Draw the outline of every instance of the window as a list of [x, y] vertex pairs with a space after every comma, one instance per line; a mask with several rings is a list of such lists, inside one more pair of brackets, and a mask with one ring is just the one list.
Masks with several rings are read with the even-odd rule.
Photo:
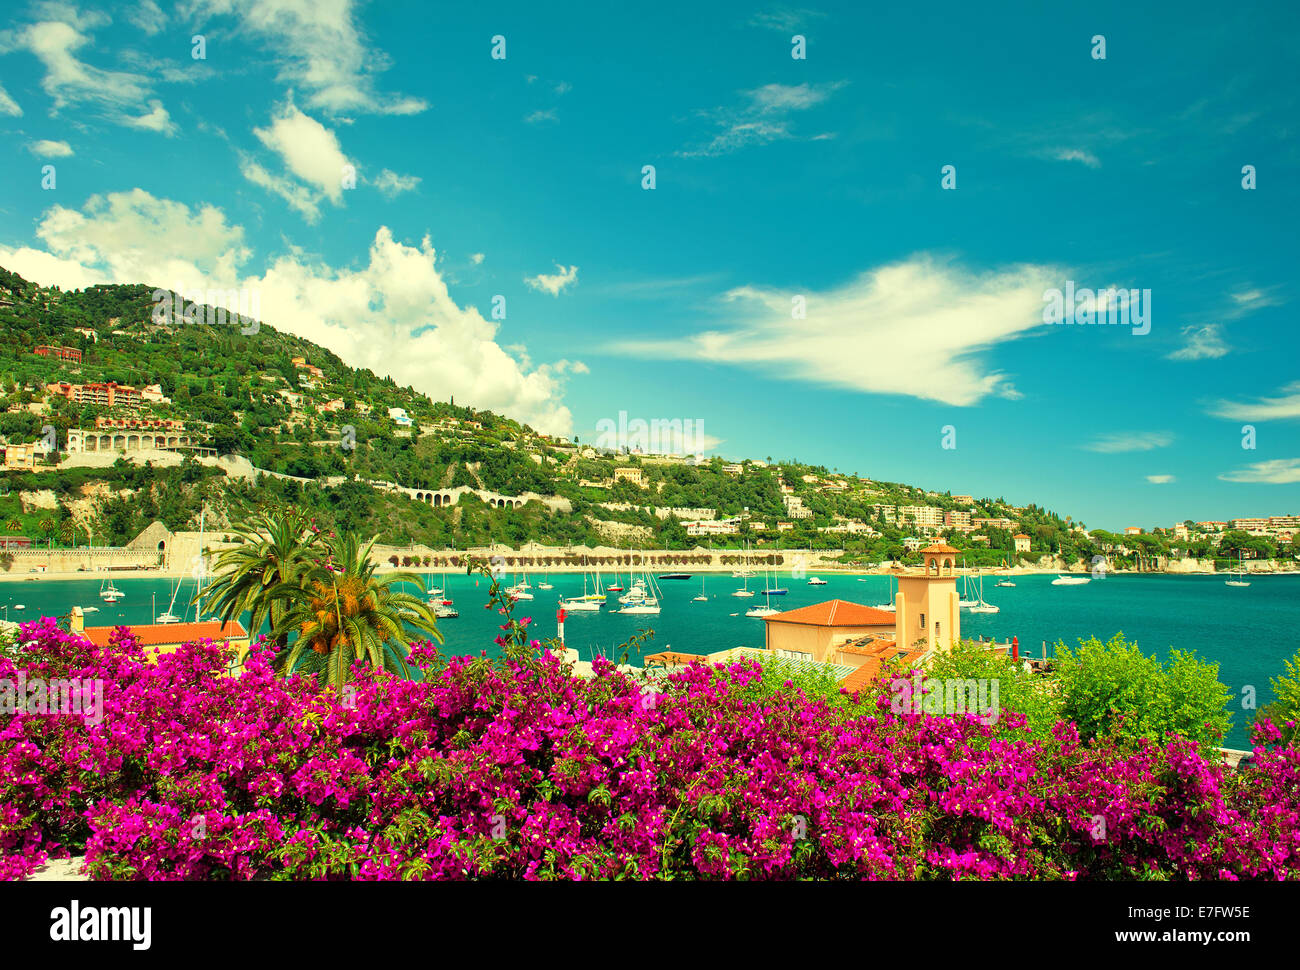
[[926, 617], [924, 613], [920, 613], [919, 618], [919, 628], [923, 630], [926, 629]]

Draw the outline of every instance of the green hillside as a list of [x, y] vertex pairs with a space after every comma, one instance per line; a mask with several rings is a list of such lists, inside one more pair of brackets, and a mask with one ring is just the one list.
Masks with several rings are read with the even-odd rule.
[[[614, 534], [600, 522], [630, 527], [620, 543], [670, 548], [751, 543], [772, 548], [845, 548], [850, 556], [874, 560], [904, 556], [904, 538], [941, 530], [879, 513], [880, 506], [934, 508], [1015, 523], [975, 530], [988, 544], [952, 529], [943, 532], [975, 562], [998, 562], [1013, 555], [1013, 531], [1029, 533], [1035, 550], [1091, 555], [1093, 545], [1059, 516], [1036, 506], [1014, 508], [998, 498], [962, 504], [950, 496], [792, 461], [746, 462], [739, 470], [718, 457], [704, 463], [602, 454], [579, 443], [547, 437], [505, 416], [429, 396], [348, 364], [326, 349], [262, 323], [252, 334], [236, 326], [153, 322], [152, 288], [142, 285], [96, 286], [77, 291], [42, 288], [0, 268], [0, 436], [12, 443], [35, 441], [51, 425], [63, 450], [69, 428], [93, 429], [97, 418], [145, 417], [181, 420], [203, 449], [246, 457], [255, 468], [311, 480], [304, 482], [262, 477], [252, 484], [188, 459], [179, 467], [138, 467], [121, 460], [114, 467], [8, 472], [0, 502], [0, 523], [50, 541], [86, 541], [65, 525], [70, 519], [93, 529], [96, 544], [125, 542], [156, 517], [173, 529], [194, 527], [200, 507], [230, 520], [260, 504], [291, 504], [308, 510], [329, 526], [380, 534], [384, 542], [466, 546], [488, 543], [609, 544]], [[573, 512], [553, 512], [536, 500], [518, 508], [492, 508], [469, 493], [451, 508], [439, 508], [369, 486], [369, 480], [419, 489], [477, 488], [512, 497], [528, 492], [568, 499]], [[45, 391], [47, 384], [113, 382], [138, 388], [156, 385], [161, 399], [130, 410], [82, 405]], [[680, 522], [694, 513], [655, 514], [654, 509], [714, 509], [719, 518], [742, 517], [739, 536], [689, 537]], [[23, 511], [17, 493], [49, 488], [59, 497], [59, 510]], [[80, 363], [35, 353], [38, 346], [68, 347], [81, 353]], [[612, 480], [615, 468], [639, 468], [643, 484]], [[402, 408], [413, 423], [404, 430], [388, 414]], [[791, 513], [790, 495], [802, 504], [804, 518]]]

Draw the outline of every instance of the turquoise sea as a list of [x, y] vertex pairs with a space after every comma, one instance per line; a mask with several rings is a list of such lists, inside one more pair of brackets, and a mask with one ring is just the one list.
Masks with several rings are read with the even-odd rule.
[[[985, 599], [1001, 608], [1000, 614], [962, 614], [963, 637], [1019, 638], [1023, 654], [1039, 657], [1045, 640], [1049, 656], [1057, 639], [1069, 644], [1094, 635], [1104, 640], [1121, 631], [1148, 651], [1165, 656], [1170, 648], [1192, 650], [1220, 664], [1220, 679], [1240, 697], [1243, 686], [1255, 686], [1261, 706], [1274, 698], [1268, 681], [1283, 672], [1282, 661], [1300, 650], [1300, 576], [1253, 577], [1249, 588], [1226, 588], [1222, 577], [1205, 576], [1109, 576], [1082, 586], [1051, 586], [1052, 576], [1015, 576], [1016, 588], [997, 588], [985, 577]], [[706, 653], [741, 645], [762, 646], [763, 622], [742, 614], [763, 597], [744, 599], [729, 596], [743, 582], [721, 573], [703, 576], [708, 602], [691, 601], [701, 590], [701, 577], [661, 581], [663, 610], [659, 616], [614, 615], [615, 595], [600, 613], [570, 613], [566, 621], [566, 643], [588, 660], [599, 650], [608, 654], [637, 630], [654, 630], [645, 652], [667, 650]], [[42, 615], [66, 615], [73, 605], [100, 607], [87, 617], [87, 625], [149, 622], [171, 602], [173, 583], [163, 579], [115, 579], [126, 598], [112, 606], [99, 600], [100, 578], [82, 580], [0, 583], [0, 614], [12, 620], [30, 620]], [[499, 652], [493, 641], [503, 617], [485, 608], [488, 583], [483, 576], [447, 575], [447, 593], [462, 615], [441, 622], [449, 653]], [[824, 575], [828, 585], [810, 586], [786, 573], [778, 580], [790, 593], [770, 598], [775, 609], [790, 609], [836, 597], [872, 606], [888, 600], [888, 578]], [[543, 640], [555, 636], [557, 596], [582, 593], [581, 575], [552, 575], [553, 591], [532, 590], [535, 600], [519, 602], [515, 615], [533, 617], [535, 636]], [[1237, 712], [1227, 746], [1246, 747], [1250, 712]], [[183, 584], [174, 613], [194, 592], [193, 580]], [[751, 590], [765, 587], [759, 575], [748, 580]], [[430, 578], [441, 585], [441, 573]]]

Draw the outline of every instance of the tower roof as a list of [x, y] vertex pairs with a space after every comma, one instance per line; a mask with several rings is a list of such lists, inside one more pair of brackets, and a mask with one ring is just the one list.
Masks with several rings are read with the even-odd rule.
[[937, 542], [920, 550], [921, 555], [928, 554], [944, 555], [953, 554], [960, 554], [958, 550], [942, 542]]

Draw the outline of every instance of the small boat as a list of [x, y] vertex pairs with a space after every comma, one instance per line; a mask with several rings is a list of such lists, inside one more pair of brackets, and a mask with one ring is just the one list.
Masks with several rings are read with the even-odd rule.
[[1244, 579], [1243, 559], [1239, 553], [1239, 566], [1238, 570], [1229, 574], [1235, 578], [1225, 581], [1225, 586], [1232, 587], [1248, 587], [1252, 584]]
[[702, 575], [701, 582], [701, 593], [691, 599], [696, 602], [707, 602], [708, 598], [704, 590], [704, 578]]
[[[888, 602], [876, 605], [874, 608], [885, 612], [896, 612], [896, 605], [894, 601], [894, 581], [892, 576], [889, 577], [890, 593], [890, 598]], [[859, 581], [865, 581], [865, 579]]]
[[682, 580], [691, 578], [691, 574], [681, 573], [668, 573], [664, 574], [659, 574], [657, 579], [664, 580]]
[[734, 597], [739, 597], [743, 598], [752, 597], [756, 594], [754, 592], [747, 589], [739, 589], [730, 594]]
[[114, 585], [111, 579], [102, 582], [99, 594], [102, 600], [112, 603], [124, 597], [124, 593]]
[[[163, 614], [156, 616], [155, 622], [159, 624], [168, 624], [180, 622], [181, 618], [172, 612], [174, 608], [177, 594], [181, 585], [181, 579], [178, 577], [169, 607]], [[153, 598], [153, 607], [156, 611], [156, 594]]]
[[1091, 579], [1090, 577], [1076, 576], [1068, 576], [1058, 575], [1057, 579], [1051, 581], [1051, 585], [1081, 585], [1089, 583]]
[[[763, 617], [777, 614], [779, 611], [771, 607], [770, 603], [771, 587], [765, 591], [765, 603], [761, 606], [754, 606], [745, 612], [745, 616], [750, 617]], [[769, 574], [766, 584], [770, 587], [771, 579]]]
[[454, 618], [459, 617], [459, 612], [450, 602], [434, 603], [434, 609], [435, 617], [440, 619], [447, 618]]
[[567, 612], [599, 612], [601, 608], [602, 603], [596, 600], [576, 598], [571, 600], [564, 600], [563, 598], [558, 603], [559, 607], [563, 609]]
[[807, 581], [807, 585], [826, 585], [828, 582], [818, 577], [810, 577]]
[[433, 586], [426, 591], [429, 595], [434, 596], [438, 596], [442, 595], [444, 591], [442, 587], [437, 586]]
[[[958, 604], [960, 608], [964, 608], [968, 609], [978, 605], [979, 601], [970, 598], [969, 583], [969, 577], [966, 575], [962, 575], [962, 594]], [[963, 569], [965, 568], [963, 558]]]
[[997, 587], [1006, 587], [1013, 588], [1017, 585], [1015, 583], [1006, 579], [998, 581], [995, 585]]
[[550, 590], [554, 589], [554, 585], [547, 582], [540, 582], [537, 587], [538, 589], [543, 590]]
[[983, 597], [983, 578], [981, 573], [979, 587], [979, 599], [977, 604], [969, 608], [971, 613], [991, 614], [1000, 612], [1000, 608], [985, 601]]
[[788, 594], [788, 589], [783, 587], [772, 587], [764, 591], [765, 595], [784, 595]]
[[91, 606], [83, 607], [83, 613], [94, 613], [99, 612], [99, 608]]
[[625, 587], [616, 584], [614, 585], [610, 585], [605, 587], [607, 592], [614, 592], [619, 593], [625, 591]]
[[18, 611], [25, 610], [25, 604], [18, 603], [13, 605], [12, 610]]
[[644, 599], [628, 603], [614, 613], [636, 615], [658, 615], [661, 611], [657, 598], [649, 597]]

